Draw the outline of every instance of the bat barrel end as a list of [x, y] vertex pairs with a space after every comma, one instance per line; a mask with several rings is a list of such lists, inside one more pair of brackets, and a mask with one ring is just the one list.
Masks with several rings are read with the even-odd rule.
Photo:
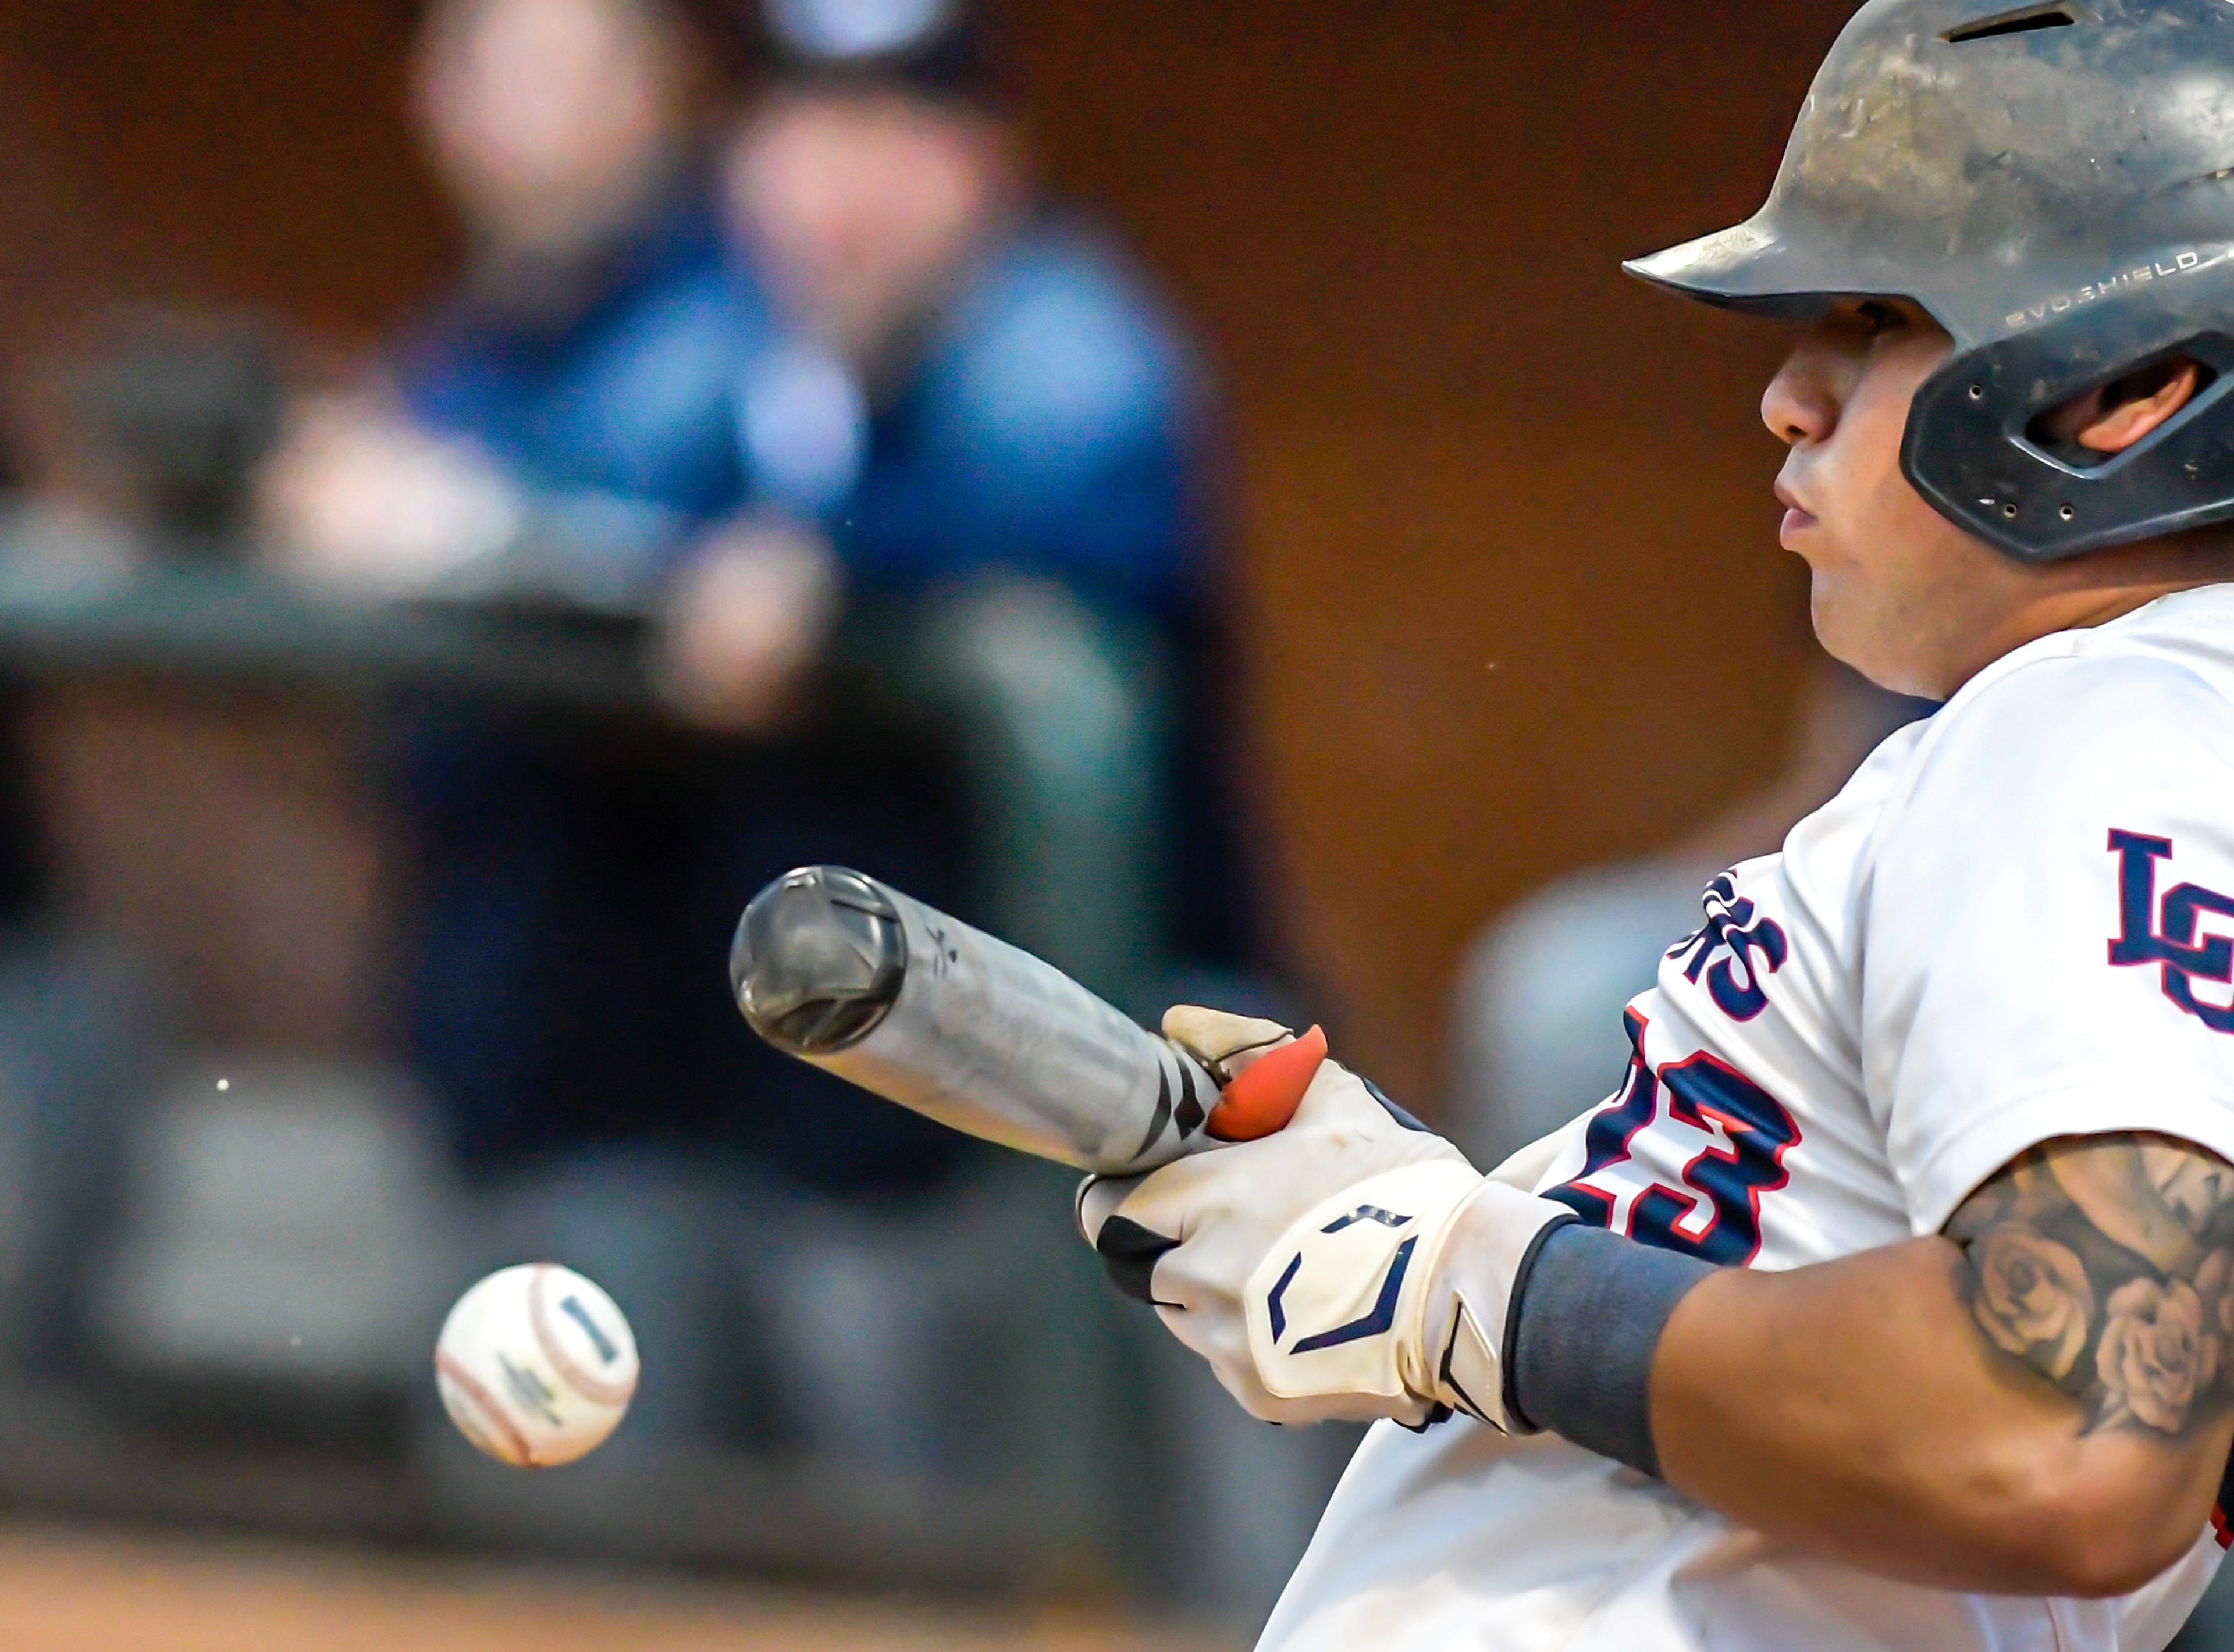
[[907, 969], [908, 944], [898, 907], [883, 888], [863, 874], [839, 866], [815, 866], [792, 872], [756, 894], [742, 915], [730, 953], [730, 980], [741, 1011], [760, 1037], [794, 1056], [834, 1055], [870, 1035], [898, 1000]]

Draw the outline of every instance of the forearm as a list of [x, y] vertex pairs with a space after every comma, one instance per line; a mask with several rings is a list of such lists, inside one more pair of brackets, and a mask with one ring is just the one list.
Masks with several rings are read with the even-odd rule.
[[2063, 1393], [1981, 1338], [1965, 1296], [1963, 1255], [1953, 1241], [1933, 1237], [1784, 1274], [1722, 1270], [1692, 1290], [1670, 1317], [1651, 1368], [1649, 1420], [1662, 1473], [1673, 1487], [1751, 1529], [1881, 1573], [1983, 1593], [2116, 1593], [2137, 1586], [2190, 1545], [2206, 1523], [2234, 1423], [2213, 1421], [2206, 1452], [2146, 1432], [2093, 1431]]

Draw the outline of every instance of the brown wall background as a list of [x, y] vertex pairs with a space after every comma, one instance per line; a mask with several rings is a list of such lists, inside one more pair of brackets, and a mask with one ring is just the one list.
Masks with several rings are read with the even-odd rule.
[[[1773, 329], [1684, 307], [1623, 278], [1617, 259], [1744, 217], [1759, 201], [1810, 73], [1848, 9], [1830, 0], [1015, 0], [1006, 10], [1054, 181], [1109, 211], [1200, 323], [1230, 385], [1244, 481], [1247, 657], [1285, 921], [1362, 1060], [1416, 1096], [1434, 1084], [1447, 983], [1459, 948], [1493, 911], [1556, 872], [1651, 846], [1775, 768], [1806, 655], [1800, 577], [1774, 544], [1773, 451], [1753, 409], [1780, 343]], [[339, 341], [368, 339], [440, 281], [450, 244], [400, 117], [410, 0], [0, 0], [0, 343], [21, 362], [98, 294], [271, 306]]]

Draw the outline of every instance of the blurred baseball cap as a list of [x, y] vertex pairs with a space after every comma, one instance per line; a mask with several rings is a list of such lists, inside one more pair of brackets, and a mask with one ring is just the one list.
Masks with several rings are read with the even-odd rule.
[[779, 82], [897, 86], [930, 95], [1002, 108], [1009, 101], [1007, 78], [990, 27], [969, 0], [715, 0], [702, 10], [719, 12], [722, 31], [744, 48], [762, 75]]

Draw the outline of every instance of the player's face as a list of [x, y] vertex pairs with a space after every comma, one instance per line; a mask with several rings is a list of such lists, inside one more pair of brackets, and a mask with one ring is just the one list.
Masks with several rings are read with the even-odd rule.
[[1900, 454], [1913, 395], [1952, 348], [1950, 337], [1915, 305], [1873, 301], [1844, 304], [1804, 336], [1765, 393], [1763, 419], [1790, 449], [1776, 491], [1787, 507], [1781, 542], [1811, 565], [1813, 626], [1826, 650], [1887, 689], [1943, 698], [1977, 668], [1983, 640], [1995, 635], [2023, 576], [2019, 566], [1962, 531], [1924, 501], [1902, 473]]

